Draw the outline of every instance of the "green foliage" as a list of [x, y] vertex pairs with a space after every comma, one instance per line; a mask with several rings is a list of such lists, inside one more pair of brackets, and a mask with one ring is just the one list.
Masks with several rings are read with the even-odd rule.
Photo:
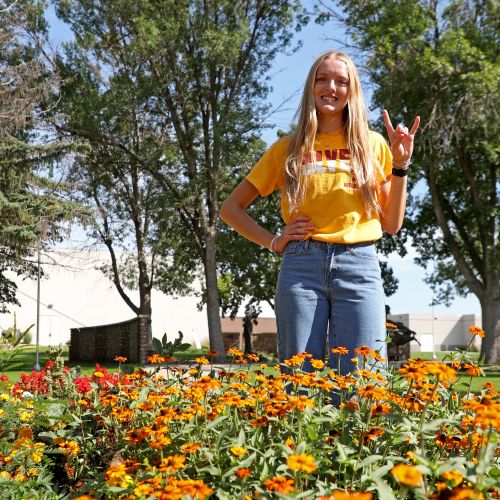
[[183, 334], [180, 330], [173, 342], [168, 340], [165, 332], [160, 342], [158, 338], [153, 338], [152, 345], [154, 353], [164, 357], [171, 358], [175, 352], [182, 352], [186, 351], [191, 347], [191, 343], [183, 343]]
[[23, 344], [29, 344], [28, 339], [31, 339], [31, 330], [35, 324], [29, 326], [26, 330], [22, 331], [18, 329], [14, 321], [14, 325], [1, 333], [0, 338], [0, 372], [4, 370], [23, 350]]
[[6, 312], [8, 304], [17, 304], [15, 283], [4, 275], [8, 270], [24, 277], [34, 277], [37, 268], [31, 260], [37, 243], [41, 245], [59, 239], [63, 233], [65, 223], [84, 211], [81, 207], [65, 200], [63, 195], [64, 185], [50, 178], [50, 165], [70, 150], [74, 151], [78, 146], [54, 140], [45, 122], [57, 82], [57, 75], [50, 70], [42, 47], [46, 29], [43, 13], [44, 3], [36, 0], [25, 0], [17, 2], [0, 1], [0, 242], [0, 312]]

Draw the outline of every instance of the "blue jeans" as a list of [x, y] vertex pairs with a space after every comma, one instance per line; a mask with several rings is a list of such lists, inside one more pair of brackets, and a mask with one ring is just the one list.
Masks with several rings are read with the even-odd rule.
[[[327, 337], [330, 349], [341, 345], [349, 349], [349, 354], [340, 357], [340, 373], [345, 374], [355, 369], [350, 358], [356, 357], [353, 349], [366, 345], [379, 352], [386, 359], [386, 339], [384, 296], [379, 263], [374, 243], [340, 244], [306, 240], [289, 242], [285, 250], [277, 284], [275, 304], [278, 332], [278, 350], [280, 362], [300, 352], [307, 352], [317, 359], [324, 360]], [[337, 357], [330, 355], [330, 367], [337, 368]]]

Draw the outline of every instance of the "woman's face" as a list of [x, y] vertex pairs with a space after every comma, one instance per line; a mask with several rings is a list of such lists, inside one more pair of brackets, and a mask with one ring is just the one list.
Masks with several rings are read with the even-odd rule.
[[318, 68], [316, 75], [313, 91], [314, 100], [317, 114], [323, 119], [333, 118], [338, 115], [341, 117], [344, 109], [348, 101], [350, 81], [347, 66], [343, 61], [336, 59], [325, 59]]

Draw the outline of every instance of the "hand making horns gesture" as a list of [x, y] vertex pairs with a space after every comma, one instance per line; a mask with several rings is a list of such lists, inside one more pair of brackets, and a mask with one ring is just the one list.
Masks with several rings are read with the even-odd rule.
[[413, 152], [415, 134], [419, 126], [420, 121], [420, 117], [417, 116], [410, 131], [400, 123], [394, 130], [387, 110], [383, 110], [383, 116], [384, 122], [386, 127], [393, 157], [393, 163], [396, 168], [402, 167], [407, 168]]

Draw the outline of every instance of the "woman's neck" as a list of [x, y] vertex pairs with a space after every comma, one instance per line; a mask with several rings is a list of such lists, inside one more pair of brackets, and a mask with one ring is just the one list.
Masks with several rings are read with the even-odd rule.
[[333, 133], [341, 131], [343, 129], [343, 125], [342, 120], [324, 120], [318, 119], [318, 122], [317, 133]]

